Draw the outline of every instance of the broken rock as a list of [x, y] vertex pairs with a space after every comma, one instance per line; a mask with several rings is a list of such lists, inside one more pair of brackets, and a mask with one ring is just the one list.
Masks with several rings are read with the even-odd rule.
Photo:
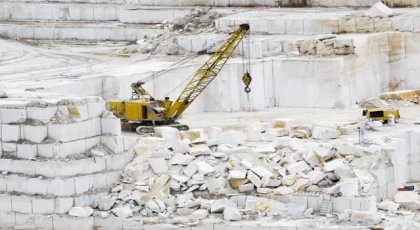
[[391, 201], [387, 200], [384, 201], [378, 204], [378, 207], [379, 209], [389, 211], [395, 214], [400, 206], [400, 205]]
[[296, 124], [296, 120], [295, 119], [285, 118], [276, 118], [278, 119], [273, 119], [271, 122], [271, 128], [282, 128], [289, 129], [295, 125]]
[[382, 17], [380, 18], [388, 17], [392, 16], [393, 12], [392, 10], [381, 2], [379, 2], [375, 4], [368, 10], [368, 15], [372, 17]]
[[112, 212], [117, 216], [123, 218], [127, 218], [133, 216], [133, 211], [128, 207], [120, 207], [112, 209]]
[[248, 183], [249, 180], [247, 179], [230, 179], [229, 181], [232, 187], [233, 188], [237, 188]]
[[150, 200], [145, 203], [145, 207], [151, 210], [156, 213], [160, 213], [160, 208], [158, 204], [153, 200]]
[[292, 175], [288, 175], [282, 178], [281, 182], [283, 186], [290, 186], [294, 184], [298, 178], [296, 174], [290, 174]]
[[256, 174], [251, 171], [248, 171], [247, 180], [248, 178], [250, 182], [251, 181], [257, 188], [261, 187], [262, 183], [260, 179]]
[[177, 214], [180, 216], [186, 216], [191, 215], [194, 211], [193, 209], [187, 208], [178, 208], [177, 210]]
[[188, 154], [184, 154], [178, 153], [173, 156], [170, 162], [173, 165], [188, 165], [195, 157], [192, 156]]
[[312, 137], [315, 139], [324, 140], [330, 139], [334, 139], [340, 136], [340, 134], [339, 130], [329, 129], [331, 128], [319, 127], [315, 127], [313, 131]]
[[207, 163], [203, 161], [199, 162], [196, 162], [197, 167], [199, 172], [204, 175], [211, 173], [215, 171], [213, 167]]
[[206, 155], [210, 155], [212, 152], [210, 148], [205, 144], [199, 144], [201, 145], [196, 145], [192, 147], [189, 149], [189, 153], [193, 156]]
[[207, 210], [205, 209], [200, 209], [195, 211], [191, 214], [190, 218], [196, 220], [200, 220], [205, 219], [208, 215], [209, 214]]
[[164, 158], [149, 158], [149, 163], [152, 168], [154, 172], [154, 173], [158, 174], [162, 174], [167, 172], [168, 170], [168, 166], [167, 168], [166, 162]]
[[90, 207], [74, 207], [69, 211], [69, 215], [71, 216], [80, 217], [89, 217], [93, 213], [93, 209]]
[[301, 161], [299, 162], [298, 162], [289, 166], [287, 169], [291, 174], [296, 174], [302, 172], [307, 171], [311, 169], [306, 163], [307, 162]]
[[249, 192], [254, 191], [254, 184], [245, 184], [240, 186], [239, 187], [239, 191], [242, 192]]
[[171, 146], [173, 150], [177, 153], [179, 153], [183, 154], [188, 152], [189, 150], [187, 145], [184, 142], [177, 140], [175, 141], [173, 141]]
[[350, 221], [353, 222], [357, 223], [374, 224], [379, 224], [381, 221], [381, 217], [379, 213], [370, 212], [358, 211], [354, 211], [351, 216]]
[[294, 191], [302, 191], [306, 189], [311, 183], [310, 184], [310, 180], [302, 178], [301, 178], [297, 180], [296, 181], [291, 187]]
[[285, 195], [292, 194], [294, 192], [292, 188], [283, 186], [281, 187], [280, 187], [274, 190], [274, 194], [279, 195]]
[[230, 170], [229, 173], [229, 178], [234, 179], [245, 179], [246, 177], [246, 173], [247, 175], [246, 171], [234, 170]]
[[237, 208], [230, 207], [226, 207], [224, 211], [224, 219], [228, 221], [237, 221], [241, 220], [241, 215]]

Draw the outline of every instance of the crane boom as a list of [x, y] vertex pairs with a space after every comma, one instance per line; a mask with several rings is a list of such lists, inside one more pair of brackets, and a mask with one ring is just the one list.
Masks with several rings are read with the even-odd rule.
[[220, 47], [196, 72], [190, 81], [182, 92], [176, 100], [172, 104], [168, 110], [166, 114], [167, 117], [174, 117], [175, 119], [181, 115], [188, 107], [203, 91], [215, 78], [220, 72], [227, 61], [232, 55], [237, 46], [248, 32], [250, 28], [248, 24], [242, 24]]

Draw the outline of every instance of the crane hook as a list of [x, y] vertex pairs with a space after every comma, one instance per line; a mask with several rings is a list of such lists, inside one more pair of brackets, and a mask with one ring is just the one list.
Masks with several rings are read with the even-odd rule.
[[248, 101], [249, 99], [249, 94], [251, 91], [250, 87], [249, 86], [252, 80], [252, 78], [249, 73], [250, 72], [246, 72], [243, 77], [242, 80], [245, 85], [244, 91], [247, 93]]

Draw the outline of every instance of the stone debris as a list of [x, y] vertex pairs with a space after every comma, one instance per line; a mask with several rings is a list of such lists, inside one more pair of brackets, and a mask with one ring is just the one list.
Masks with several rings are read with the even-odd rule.
[[69, 215], [71, 216], [80, 217], [88, 217], [92, 215], [93, 211], [94, 210], [90, 207], [74, 207], [69, 211]]
[[382, 3], [383, 2], [379, 2], [375, 4], [368, 10], [368, 15], [372, 17], [379, 17], [383, 18], [385, 17], [389, 17], [393, 15], [393, 11], [387, 6]]
[[224, 213], [224, 219], [228, 221], [238, 221], [242, 219], [241, 216], [241, 215], [238, 209], [233, 207], [226, 207], [223, 213]]

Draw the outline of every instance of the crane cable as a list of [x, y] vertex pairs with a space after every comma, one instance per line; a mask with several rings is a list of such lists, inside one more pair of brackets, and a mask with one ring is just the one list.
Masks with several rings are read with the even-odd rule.
[[[249, 87], [252, 80], [251, 73], [251, 64], [249, 60], [250, 60], [250, 46], [251, 44], [250, 31], [248, 31], [248, 38], [245, 39], [245, 41], [242, 41], [242, 60], [243, 76], [242, 80], [245, 85], [244, 91], [247, 93], [247, 97], [248, 103], [250, 100], [249, 94], [251, 91], [250, 87]], [[247, 49], [245, 49], [246, 47], [244, 43], [247, 42], [248, 42], [247, 47]], [[247, 55], [247, 59], [246, 57]]]
[[[211, 45], [202, 50], [198, 51], [195, 55], [185, 57], [185, 58], [175, 63], [167, 68], [166, 68], [155, 73], [151, 76], [148, 77], [141, 80], [142, 82], [146, 83], [159, 77], [165, 74], [182, 65], [191, 61], [199, 56], [207, 53], [207, 52], [215, 47], [220, 44], [224, 42], [230, 35], [227, 35], [227, 36]], [[179, 87], [179, 86], [174, 89], [174, 90]]]

